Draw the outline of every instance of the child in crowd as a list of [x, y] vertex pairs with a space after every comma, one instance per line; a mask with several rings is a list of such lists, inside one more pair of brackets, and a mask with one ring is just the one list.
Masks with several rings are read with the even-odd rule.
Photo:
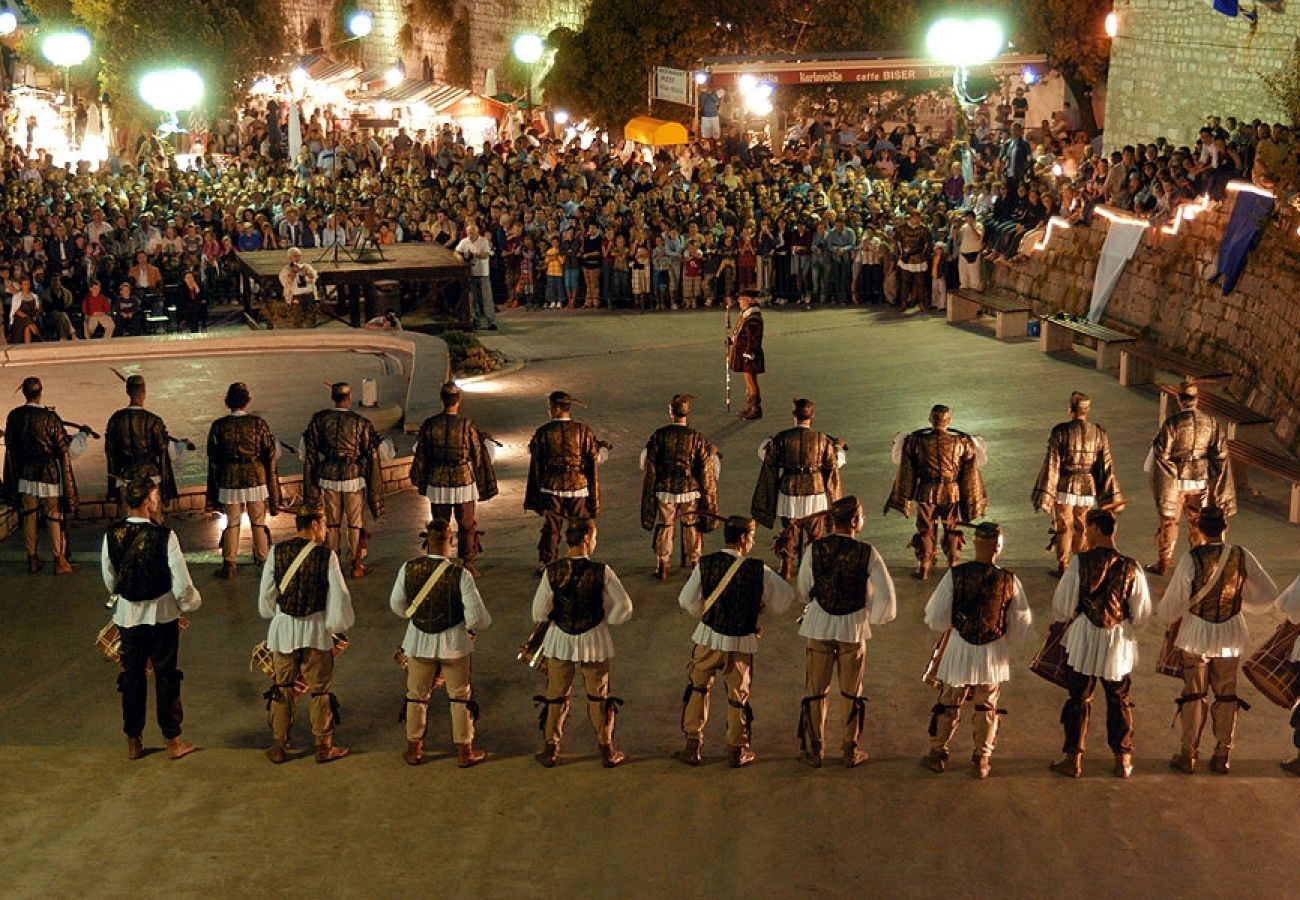
[[561, 248], [561, 242], [559, 237], [553, 235], [550, 239], [550, 245], [545, 252], [544, 261], [546, 276], [546, 282], [545, 307], [559, 309], [566, 299], [565, 282], [565, 272], [566, 258]]
[[[702, 293], [703, 281], [703, 267], [704, 259], [703, 254], [696, 240], [688, 240], [683, 262], [682, 307], [688, 309], [695, 309]], [[675, 303], [672, 308], [677, 308]]]

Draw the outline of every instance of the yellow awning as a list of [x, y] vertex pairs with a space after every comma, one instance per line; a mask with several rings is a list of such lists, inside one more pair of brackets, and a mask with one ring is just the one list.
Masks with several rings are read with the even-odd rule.
[[689, 139], [687, 131], [680, 123], [649, 117], [637, 117], [632, 119], [625, 125], [624, 132], [625, 139], [652, 146], [661, 146], [682, 145], [688, 143]]

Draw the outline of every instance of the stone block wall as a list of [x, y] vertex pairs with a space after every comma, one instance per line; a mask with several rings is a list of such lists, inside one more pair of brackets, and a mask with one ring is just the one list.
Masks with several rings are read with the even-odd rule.
[[[1268, 225], [1233, 293], [1223, 297], [1221, 285], [1207, 283], [1234, 200], [1232, 193], [1220, 208], [1205, 211], [1192, 221], [1182, 223], [1178, 235], [1161, 234], [1153, 246], [1144, 242], [1127, 265], [1101, 323], [1139, 336], [1173, 352], [1218, 365], [1233, 373], [1228, 389], [1237, 400], [1275, 419], [1274, 434], [1289, 450], [1300, 451], [1300, 243], [1294, 218]], [[1038, 316], [1061, 312], [1083, 316], [1088, 310], [1097, 261], [1109, 222], [1095, 215], [1090, 225], [1054, 231], [1048, 247], [1020, 264], [994, 263], [990, 281], [995, 287], [1031, 302]]]
[[1241, 3], [1243, 11], [1256, 4], [1259, 17], [1254, 27], [1243, 17], [1230, 18], [1219, 13], [1203, 0], [1114, 0], [1120, 30], [1112, 43], [1104, 141], [1107, 151], [1163, 135], [1180, 144], [1191, 144], [1207, 114], [1286, 121], [1282, 111], [1269, 99], [1260, 76], [1280, 69], [1300, 32], [1300, 4], [1289, 2], [1280, 14], [1260, 4]]

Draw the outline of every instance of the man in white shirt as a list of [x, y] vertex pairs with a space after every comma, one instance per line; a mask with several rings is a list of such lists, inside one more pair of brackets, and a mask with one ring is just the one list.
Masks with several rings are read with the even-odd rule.
[[493, 331], [497, 330], [495, 308], [490, 277], [490, 258], [493, 253], [491, 242], [485, 237], [481, 236], [477, 225], [471, 221], [466, 227], [466, 236], [457, 244], [455, 251], [471, 266], [471, 294], [469, 301], [478, 327], [483, 327]]
[[707, 722], [709, 694], [716, 678], [720, 673], [727, 687], [727, 743], [730, 767], [739, 768], [751, 764], [756, 758], [750, 747], [753, 713], [749, 698], [754, 656], [758, 645], [759, 617], [764, 613], [783, 614], [794, 597], [788, 583], [759, 560], [747, 557], [754, 545], [755, 521], [745, 517], [733, 516], [726, 519], [723, 529], [726, 546], [720, 551], [702, 556], [677, 598], [680, 608], [701, 620], [693, 635], [694, 647], [688, 671], [688, 683], [683, 699], [682, 729], [688, 741], [676, 758], [690, 765], [701, 765], [703, 734]]
[[327, 532], [323, 508], [303, 505], [296, 511], [296, 536], [275, 545], [262, 570], [259, 588], [259, 611], [262, 618], [270, 620], [266, 643], [272, 655], [273, 684], [266, 694], [274, 743], [265, 753], [272, 763], [286, 763], [296, 695], [295, 684], [301, 676], [311, 697], [310, 714], [317, 763], [326, 763], [347, 755], [349, 750], [333, 743], [338, 701], [332, 691], [335, 635], [342, 636], [354, 623], [354, 611], [336, 553], [325, 546]]
[[1209, 710], [1217, 745], [1209, 768], [1218, 775], [1228, 773], [1238, 711], [1245, 705], [1236, 694], [1240, 657], [1250, 641], [1243, 613], [1262, 613], [1273, 605], [1278, 589], [1250, 550], [1225, 543], [1227, 528], [1225, 514], [1215, 506], [1201, 510], [1197, 527], [1204, 541], [1180, 560], [1158, 605], [1157, 614], [1163, 622], [1174, 624], [1173, 645], [1182, 652], [1184, 690], [1176, 702], [1183, 727], [1181, 751], [1170, 760], [1171, 768], [1189, 775], [1195, 771], [1201, 734], [1205, 723], [1209, 690], [1216, 698]]
[[580, 669], [585, 684], [588, 717], [597, 736], [603, 766], [612, 769], [625, 761], [627, 756], [613, 745], [616, 714], [623, 701], [610, 694], [610, 662], [615, 650], [608, 626], [623, 624], [631, 618], [634, 606], [613, 569], [590, 558], [596, 547], [597, 531], [594, 519], [576, 518], [569, 521], [565, 534], [568, 556], [546, 565], [532, 602], [533, 623], [549, 622], [540, 651], [545, 658], [547, 681], [546, 694], [533, 696], [534, 702], [543, 707], [539, 723], [546, 745], [534, 758], [547, 769], [557, 765], [572, 683]]
[[896, 616], [895, 586], [881, 556], [872, 546], [854, 539], [865, 523], [861, 504], [855, 496], [845, 496], [830, 506], [831, 534], [812, 543], [803, 554], [795, 585], [798, 598], [805, 606], [798, 634], [807, 640], [806, 695], [802, 702], [799, 731], [803, 761], [816, 768], [822, 765], [828, 690], [833, 672], [838, 666], [840, 691], [844, 709], [843, 757], [846, 767], [855, 767], [867, 761], [868, 753], [858, 748], [866, 711], [866, 699], [861, 693], [866, 661], [866, 641], [871, 638], [871, 625], [887, 624]]
[[949, 569], [926, 604], [924, 621], [932, 630], [947, 633], [947, 643], [935, 673], [940, 684], [939, 695], [930, 720], [931, 751], [921, 762], [936, 774], [944, 771], [949, 755], [949, 745], [958, 728], [961, 707], [969, 701], [974, 703], [974, 729], [973, 775], [985, 779], [990, 773], [990, 757], [995, 747], [999, 717], [1006, 711], [999, 708], [1002, 684], [1010, 678], [1009, 644], [1025, 638], [1033, 619], [1022, 584], [1014, 573], [995, 564], [1002, 547], [1002, 530], [996, 523], [985, 522], [975, 528], [975, 560]]
[[302, 251], [297, 247], [291, 247], [287, 252], [288, 261], [279, 274], [279, 280], [282, 286], [284, 302], [291, 304], [309, 304], [315, 301], [318, 277], [318, 273], [311, 264], [302, 262]]
[[1115, 775], [1124, 779], [1132, 776], [1133, 728], [1130, 675], [1138, 658], [1136, 631], [1152, 613], [1146, 578], [1139, 562], [1116, 551], [1114, 539], [1116, 520], [1113, 511], [1090, 507], [1085, 519], [1087, 549], [1075, 554], [1067, 566], [1053, 597], [1053, 615], [1056, 622], [1068, 622], [1063, 641], [1068, 664], [1069, 694], [1060, 718], [1065, 731], [1064, 758], [1050, 767], [1060, 774], [1076, 778], [1082, 776], [1082, 759], [1089, 722], [1092, 696], [1099, 680], [1106, 696], [1108, 744], [1115, 757]]
[[180, 696], [181, 672], [177, 669], [180, 612], [193, 612], [201, 606], [201, 596], [194, 586], [175, 532], [153, 521], [160, 516], [161, 500], [158, 486], [147, 477], [128, 482], [122, 495], [129, 514], [107, 530], [101, 549], [101, 573], [113, 607], [113, 621], [120, 633], [122, 672], [118, 678], [128, 759], [135, 760], [144, 756], [142, 734], [145, 722], [148, 684], [147, 665], [153, 665], [158, 723], [164, 736], [169, 759], [179, 759], [197, 748], [181, 738], [183, 711]]
[[470, 655], [474, 648], [475, 633], [491, 626], [492, 618], [484, 606], [473, 576], [467, 568], [452, 561], [456, 534], [447, 518], [431, 520], [422, 536], [424, 553], [405, 562], [398, 572], [390, 597], [390, 606], [394, 613], [409, 622], [401, 648], [407, 659], [407, 686], [405, 716], [407, 748], [402, 757], [409, 765], [418, 765], [423, 757], [429, 702], [436, 681], [443, 678], [449, 702], [453, 739], [457, 749], [459, 766], [466, 769], [484, 760], [487, 754], [474, 748], [474, 723], [478, 717], [478, 704], [472, 699]]

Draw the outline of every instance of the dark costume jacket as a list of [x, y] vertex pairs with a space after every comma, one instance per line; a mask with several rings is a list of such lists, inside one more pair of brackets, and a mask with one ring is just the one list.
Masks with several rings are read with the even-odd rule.
[[732, 340], [729, 357], [731, 371], [741, 373], [761, 374], [765, 372], [765, 359], [762, 345], [763, 337], [763, 323], [761, 315], [757, 307], [751, 307], [749, 311], [742, 313]]
[[990, 563], [971, 561], [957, 566], [952, 571], [952, 627], [967, 644], [980, 645], [991, 643], [1005, 636], [1009, 628], [1008, 614], [1015, 597], [1015, 576], [1011, 571]]
[[276, 467], [277, 443], [266, 421], [260, 417], [248, 414], [231, 414], [214, 421], [209, 432], [207, 444], [208, 466], [207, 491], [207, 508], [219, 509], [219, 488], [241, 489], [266, 485], [268, 490], [268, 505], [272, 513], [279, 509], [281, 494]]
[[1055, 506], [1057, 493], [1062, 492], [1084, 497], [1094, 497], [1099, 507], [1110, 509], [1122, 505], [1124, 501], [1114, 469], [1108, 435], [1103, 428], [1085, 420], [1075, 420], [1055, 425], [1048, 440], [1046, 457], [1032, 493], [1032, 502], [1037, 510], [1050, 510]]
[[641, 525], [646, 530], [654, 529], [657, 517], [656, 493], [662, 492], [676, 494], [698, 492], [699, 496], [695, 503], [696, 521], [694, 527], [706, 532], [712, 529], [718, 509], [716, 475], [714, 463], [715, 449], [701, 433], [685, 425], [669, 424], [657, 430], [647, 442], [641, 494]]
[[365, 482], [366, 501], [373, 516], [378, 517], [383, 513], [383, 472], [379, 454], [381, 442], [372, 423], [365, 417], [350, 410], [331, 408], [315, 413], [303, 435], [303, 491], [310, 500], [319, 496], [321, 480], [340, 481], [362, 478]]
[[[410, 620], [421, 631], [428, 634], [438, 634], [465, 622], [465, 613], [463, 599], [460, 589], [463, 567], [453, 562], [446, 567]], [[444, 559], [425, 555], [408, 560], [405, 565], [403, 588], [409, 602], [413, 602], [428, 581], [443, 563]]]
[[1131, 618], [1129, 599], [1135, 581], [1140, 575], [1140, 567], [1136, 561], [1109, 547], [1098, 547], [1077, 554], [1079, 569], [1079, 593], [1076, 605], [1077, 614], [1084, 615], [1096, 628], [1112, 628]]
[[983, 515], [988, 503], [981, 474], [976, 463], [976, 448], [974, 440], [967, 434], [954, 430], [941, 431], [928, 427], [914, 432], [905, 437], [894, 487], [886, 504], [886, 510], [895, 509], [910, 517], [912, 502], [938, 505], [957, 504], [961, 521], [971, 521]]
[[443, 412], [424, 420], [419, 433], [410, 470], [410, 479], [417, 490], [423, 492], [427, 486], [455, 488], [475, 483], [480, 502], [496, 497], [498, 490], [493, 462], [482, 436], [472, 421], [464, 416]]
[[71, 440], [61, 419], [53, 409], [25, 403], [11, 410], [6, 420], [5, 433], [6, 450], [3, 469], [3, 491], [5, 500], [13, 509], [20, 509], [18, 480], [62, 485], [61, 507], [65, 513], [74, 512], [79, 504], [70, 452]]
[[1208, 505], [1217, 506], [1226, 515], [1235, 514], [1237, 505], [1234, 481], [1228, 458], [1226, 434], [1213, 417], [1196, 409], [1186, 409], [1170, 415], [1153, 440], [1152, 459], [1152, 488], [1159, 515], [1164, 518], [1178, 518], [1183, 493], [1178, 488], [1178, 481], [1205, 480], [1207, 484]]
[[[1226, 622], [1241, 612], [1246, 577], [1245, 552], [1238, 546], [1228, 547], [1222, 543], [1209, 543], [1190, 550], [1194, 565], [1193, 578], [1189, 593], [1194, 597], [1204, 588], [1218, 567], [1220, 572], [1216, 585], [1210, 589], [1206, 596], [1189, 608], [1189, 613], [1211, 623]], [[1220, 564], [1220, 559], [1226, 552], [1227, 556]]]
[[586, 516], [594, 518], [600, 514], [599, 453], [600, 447], [590, 428], [583, 423], [568, 419], [556, 419], [538, 428], [529, 443], [530, 461], [524, 504], [526, 510], [542, 513], [552, 508], [550, 496], [543, 492], [543, 488], [553, 491], [576, 491], [586, 487], [589, 496], [585, 498]]
[[169, 450], [169, 437], [166, 426], [161, 417], [141, 407], [132, 405], [118, 410], [111, 416], [105, 429], [104, 438], [109, 478], [108, 498], [119, 501], [121, 485], [141, 477], [158, 477], [163, 502], [171, 501], [179, 497]]
[[765, 527], [772, 527], [776, 514], [778, 493], [794, 496], [825, 494], [829, 505], [841, 496], [837, 446], [833, 438], [807, 427], [796, 426], [774, 435], [767, 447], [751, 502], [751, 516]]

